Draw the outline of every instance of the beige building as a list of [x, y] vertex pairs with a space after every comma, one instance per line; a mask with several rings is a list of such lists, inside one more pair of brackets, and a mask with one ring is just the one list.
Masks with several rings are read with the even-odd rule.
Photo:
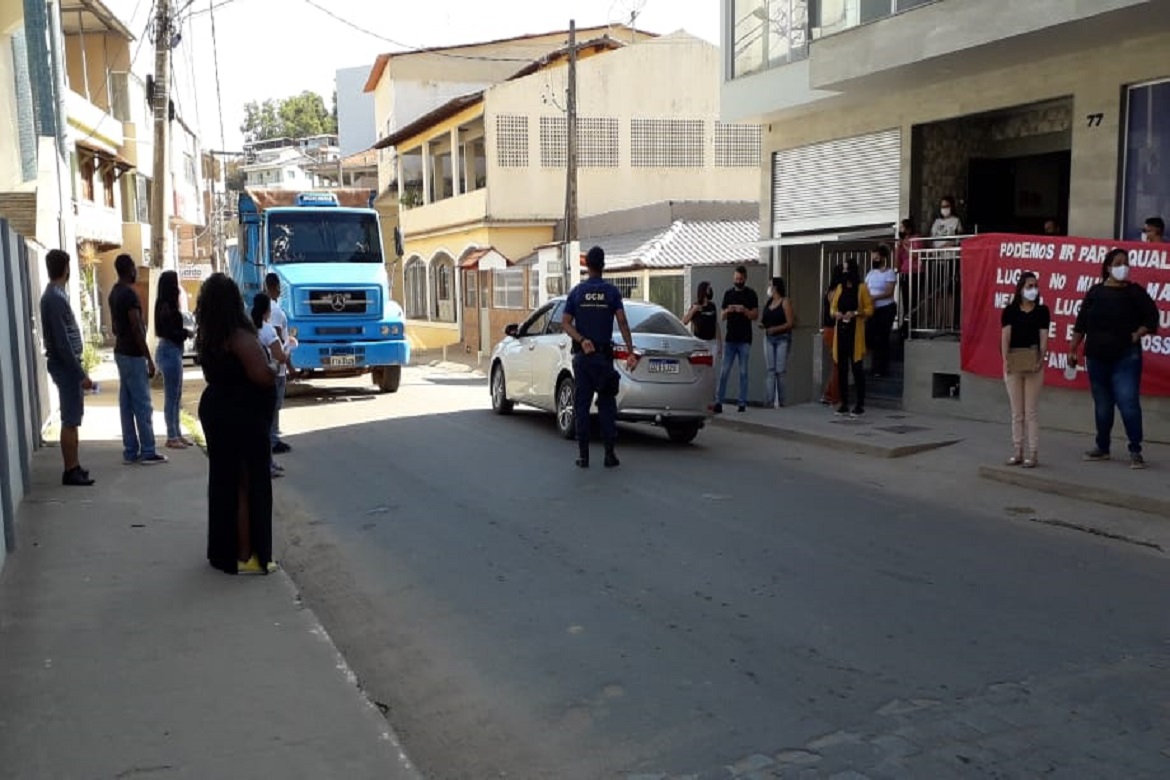
[[[502, 82], [457, 97], [379, 141], [377, 148], [395, 148], [396, 185], [405, 244], [402, 297], [413, 331], [431, 344], [463, 342], [467, 350], [482, 349], [483, 338], [465, 339], [463, 309], [514, 309], [513, 319], [566, 286], [558, 263], [534, 264], [519, 283], [507, 267], [557, 239], [555, 227], [565, 214], [567, 133], [563, 99], [567, 85], [567, 49], [561, 49], [517, 70]], [[753, 124], [731, 125], [718, 122], [720, 57], [717, 48], [684, 32], [628, 44], [609, 36], [579, 40], [578, 89], [579, 143], [578, 204], [582, 217], [666, 201], [751, 201], [758, 191], [759, 128]], [[498, 267], [485, 267], [478, 256], [487, 249]]]
[[[800, 311], [817, 311], [827, 266], [851, 252], [865, 258], [874, 239], [892, 240], [898, 219], [908, 217], [928, 234], [940, 197], [953, 195], [965, 232], [1039, 233], [1049, 218], [1070, 235], [1135, 239], [1145, 217], [1170, 212], [1164, 163], [1170, 156], [1170, 16], [1164, 1], [1104, 0], [1096, 2], [981, 0], [721, 0], [723, 55], [722, 119], [728, 122], [760, 122], [765, 128], [760, 182], [762, 254], [789, 278]], [[902, 311], [909, 334], [904, 346], [904, 376], [877, 389], [907, 409], [998, 420], [1006, 419], [1003, 383], [959, 371], [960, 320], [951, 306], [925, 313], [910, 304]], [[804, 317], [789, 370], [794, 399], [814, 400], [820, 393], [822, 363], [816, 317]], [[1085, 393], [1052, 390], [1045, 396], [1045, 423], [1091, 426]], [[1170, 407], [1163, 398], [1146, 403], [1148, 437], [1170, 439]], [[958, 263], [959, 249], [938, 262]]]

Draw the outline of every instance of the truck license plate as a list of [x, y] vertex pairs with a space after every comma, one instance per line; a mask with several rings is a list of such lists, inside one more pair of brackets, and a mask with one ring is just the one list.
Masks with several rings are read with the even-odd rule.
[[330, 357], [330, 367], [352, 367], [356, 365], [356, 360], [354, 355], [334, 355]]
[[674, 359], [661, 359], [651, 358], [649, 364], [649, 373], [654, 374], [678, 374], [680, 370], [679, 361]]

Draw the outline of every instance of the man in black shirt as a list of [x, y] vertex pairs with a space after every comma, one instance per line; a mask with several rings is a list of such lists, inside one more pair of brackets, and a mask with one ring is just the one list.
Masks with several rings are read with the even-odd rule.
[[140, 299], [134, 287], [137, 273], [133, 259], [127, 254], [121, 254], [114, 260], [119, 282], [112, 288], [108, 301], [116, 340], [114, 352], [120, 383], [119, 400], [125, 464], [156, 465], [167, 461], [166, 457], [157, 453], [153, 429], [153, 409], [150, 382], [156, 370], [145, 339], [145, 326]]
[[727, 386], [733, 363], [739, 361], [739, 381], [738, 412], [745, 412], [747, 406], [750, 348], [752, 341], [752, 322], [758, 318], [758, 297], [755, 291], [746, 285], [746, 267], [738, 266], [734, 272], [733, 287], [724, 293], [720, 315], [725, 324], [724, 346], [717, 400], [713, 412], [721, 414], [726, 396]]
[[55, 249], [47, 252], [46, 263], [50, 281], [40, 301], [41, 326], [48, 371], [58, 389], [61, 425], [60, 442], [64, 468], [62, 484], [70, 486], [88, 486], [95, 482], [79, 464], [79, 432], [84, 410], [83, 391], [93, 389], [93, 384], [82, 364], [83, 344], [81, 333], [73, 313], [66, 289], [70, 274], [70, 256], [62, 250]]

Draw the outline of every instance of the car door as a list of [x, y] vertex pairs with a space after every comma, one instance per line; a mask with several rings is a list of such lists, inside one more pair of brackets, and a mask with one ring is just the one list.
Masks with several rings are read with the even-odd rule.
[[529, 404], [534, 403], [533, 388], [533, 369], [534, 355], [538, 345], [538, 340], [544, 333], [554, 304], [550, 303], [537, 310], [520, 326], [516, 337], [508, 348], [504, 363], [508, 394], [513, 399]]
[[544, 334], [538, 338], [536, 346], [532, 353], [532, 390], [533, 404], [551, 410], [555, 408], [556, 381], [563, 367], [571, 362], [571, 341], [563, 329], [562, 318], [564, 307], [564, 301], [557, 301], [551, 312]]

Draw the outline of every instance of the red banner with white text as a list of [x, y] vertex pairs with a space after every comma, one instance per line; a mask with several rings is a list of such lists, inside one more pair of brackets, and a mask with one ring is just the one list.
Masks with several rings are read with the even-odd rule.
[[1033, 271], [1038, 277], [1042, 301], [1050, 308], [1052, 319], [1045, 384], [1086, 389], [1088, 384], [1083, 360], [1076, 380], [1071, 382], [1064, 378], [1069, 343], [1079, 306], [1089, 288], [1101, 280], [1104, 257], [1112, 248], [1124, 248], [1129, 254], [1132, 281], [1144, 285], [1161, 312], [1158, 333], [1143, 338], [1144, 366], [1141, 392], [1146, 395], [1170, 396], [1170, 243], [1153, 244], [1067, 237], [1031, 236], [1008, 234], [984, 234], [964, 241], [961, 253], [962, 315], [961, 366], [964, 371], [988, 377], [1003, 377], [1003, 360], [1000, 354], [1001, 311], [1011, 301], [1020, 272]]

